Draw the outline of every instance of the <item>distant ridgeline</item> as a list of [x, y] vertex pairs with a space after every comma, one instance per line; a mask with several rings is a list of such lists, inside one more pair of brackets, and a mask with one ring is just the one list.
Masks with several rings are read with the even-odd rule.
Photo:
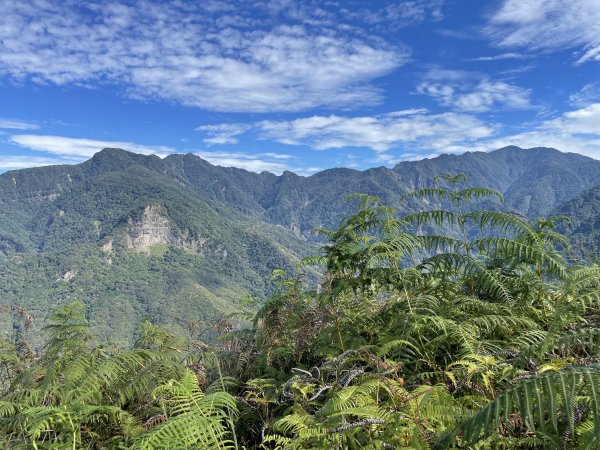
[[[279, 267], [293, 274], [301, 257], [319, 253], [319, 239], [313, 230], [319, 227], [335, 229], [356, 204], [342, 200], [352, 192], [374, 195], [405, 212], [421, 208], [417, 200], [401, 202], [402, 197], [411, 190], [434, 185], [435, 176], [447, 173], [465, 173], [470, 185], [487, 186], [505, 195], [503, 209], [531, 217], [561, 213], [573, 218], [572, 235], [589, 243], [592, 231], [600, 226], [600, 162], [580, 155], [544, 148], [524, 149], [509, 147], [489, 153], [477, 152], [402, 163], [391, 169], [381, 167], [362, 171], [341, 168], [327, 170], [305, 178], [286, 171], [280, 176], [265, 172], [258, 174], [243, 170], [213, 166], [195, 155], [143, 156], [116, 149], [105, 149], [84, 163], [73, 166], [56, 166], [11, 171], [0, 175], [0, 333], [27, 332], [23, 314], [39, 323], [57, 305], [79, 300], [87, 304], [93, 333], [120, 346], [129, 344], [136, 326], [145, 317], [183, 329], [200, 329], [207, 333], [220, 318], [237, 310], [242, 295], [264, 296], [270, 292], [269, 274]], [[307, 273], [306, 283], [316, 283], [317, 273]]]

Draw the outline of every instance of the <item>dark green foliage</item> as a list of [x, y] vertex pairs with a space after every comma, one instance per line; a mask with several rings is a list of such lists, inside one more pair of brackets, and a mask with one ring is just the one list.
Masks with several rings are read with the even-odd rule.
[[570, 218], [570, 223], [561, 225], [560, 230], [570, 235], [575, 242], [575, 251], [583, 257], [591, 261], [600, 262], [598, 242], [600, 226], [600, 184], [581, 193], [568, 201], [564, 202], [556, 208], [554, 212], [559, 215], [563, 215]]
[[[222, 171], [188, 156], [160, 160], [109, 150], [72, 171], [81, 188], [67, 187], [50, 204], [43, 198], [54, 191], [44, 180], [31, 181], [37, 193], [29, 192], [25, 207], [10, 212], [12, 243], [3, 270], [3, 319], [8, 332], [0, 347], [0, 444], [8, 448], [219, 448], [278, 449], [487, 448], [593, 448], [599, 446], [600, 424], [600, 268], [572, 252], [570, 240], [558, 232], [564, 217], [531, 218], [505, 210], [509, 198], [492, 189], [474, 187], [465, 175], [434, 177], [416, 185], [413, 193], [402, 192], [404, 203], [394, 208], [385, 201], [391, 190], [382, 189], [382, 200], [373, 195], [380, 177], [393, 177], [394, 171], [368, 171], [357, 183], [368, 191], [345, 202], [342, 210], [355, 209], [336, 230], [320, 230], [328, 241], [318, 256], [305, 259], [306, 273], [326, 272], [316, 288], [309, 276], [287, 275], [307, 244], [275, 230], [255, 217], [281, 214], [303, 202], [307, 179], [286, 172], [281, 178], [222, 169], [223, 178], [195, 179], [202, 174], [216, 175]], [[522, 151], [507, 148], [492, 158], [499, 172], [504, 158], [524, 158]], [[258, 309], [251, 327], [241, 328], [222, 314], [247, 318]], [[237, 312], [225, 301], [244, 290], [249, 291]], [[46, 328], [39, 330], [34, 316], [51, 310]], [[21, 227], [20, 220], [28, 216], [34, 226], [42, 217], [51, 218], [44, 226]], [[354, 172], [332, 172], [330, 180], [341, 191], [336, 179], [349, 178]], [[147, 240], [139, 239], [143, 225], [160, 232]], [[197, 193], [209, 189], [219, 203], [198, 198]], [[104, 202], [110, 185], [120, 186], [119, 194]], [[319, 205], [331, 191], [326, 190], [306, 205]], [[301, 230], [304, 213], [300, 207], [293, 219]], [[287, 269], [273, 272], [271, 289], [265, 280], [275, 265]], [[246, 212], [233, 211], [226, 202], [240, 202]], [[419, 170], [432, 170], [438, 163], [426, 160]], [[466, 162], [482, 161], [487, 155], [471, 154]], [[95, 333], [105, 342], [108, 335], [116, 345], [97, 344]], [[568, 155], [537, 166], [553, 167]], [[260, 211], [268, 197], [277, 207]], [[133, 182], [118, 182], [124, 169]], [[55, 168], [53, 173], [64, 177], [66, 168]], [[174, 323], [166, 330], [154, 322]], [[452, 166], [456, 157], [442, 157]], [[87, 302], [65, 305], [78, 298]], [[555, 180], [553, 171], [542, 178]]]
[[[464, 198], [477, 194], [464, 217], [468, 239], [474, 239], [480, 226], [504, 230], [511, 225], [504, 215], [480, 214], [477, 210], [491, 209], [518, 212], [529, 217], [547, 213], [559, 203], [594, 185], [600, 177], [600, 163], [591, 159], [548, 149], [521, 149], [510, 147], [490, 153], [474, 153], [401, 163], [393, 169], [375, 168], [363, 172], [349, 169], [332, 169], [305, 178], [286, 171], [282, 176], [213, 166], [193, 155], [172, 155], [166, 158], [137, 155], [117, 149], [105, 149], [83, 164], [11, 171], [0, 176], [0, 305], [26, 308], [38, 322], [55, 306], [76, 300], [87, 303], [94, 333], [121, 345], [129, 345], [134, 324], [147, 315], [179, 329], [186, 329], [186, 322], [205, 323], [236, 310], [236, 299], [247, 293], [256, 296], [270, 295], [269, 274], [278, 267], [292, 274], [299, 259], [318, 250], [311, 242], [324, 238], [313, 232], [315, 228], [334, 228], [353, 211], [359, 200], [341, 201], [348, 195], [359, 191], [393, 206], [400, 214], [420, 212], [405, 219], [412, 221], [426, 246], [451, 245], [453, 239], [464, 240], [461, 231], [450, 233], [457, 217], [441, 213], [451, 205], [451, 197], [406, 198], [408, 192], [434, 193], [436, 175], [449, 171], [466, 174]], [[363, 264], [370, 265], [362, 278], [366, 279], [386, 265], [378, 259], [392, 246], [398, 246], [397, 253], [410, 243], [393, 236], [363, 250]], [[593, 215], [587, 199], [567, 213], [574, 218], [576, 238], [581, 239], [593, 226], [582, 216]], [[471, 188], [481, 184], [505, 194], [505, 205], [479, 191]], [[0, 316], [0, 331], [8, 337], [18, 323], [9, 316]], [[144, 244], [143, 238], [160, 224], [169, 224]], [[443, 239], [429, 236], [435, 227], [447, 236]], [[307, 272], [307, 282], [316, 281], [317, 273]], [[584, 247], [591, 257], [593, 244], [587, 240]], [[467, 264], [463, 257], [446, 263]], [[481, 241], [480, 245], [504, 245], [498, 242]]]
[[[413, 196], [444, 196], [451, 200], [449, 210], [432, 210], [403, 216], [374, 198], [365, 195], [357, 213], [345, 220], [339, 230], [326, 233], [330, 240], [321, 257], [308, 260], [323, 262], [326, 272], [321, 293], [305, 291], [294, 280], [281, 284], [281, 294], [262, 308], [255, 323], [255, 363], [248, 363], [245, 349], [238, 352], [245, 368], [236, 377], [257, 376], [246, 384], [245, 399], [261, 420], [243, 424], [255, 434], [241, 439], [274, 448], [475, 448], [560, 448], [593, 445], [600, 430], [598, 396], [600, 351], [597, 315], [600, 296], [600, 268], [566, 264], [564, 257], [569, 241], [551, 229], [556, 220], [527, 221], [509, 214], [468, 208], [469, 201], [479, 196], [500, 196], [486, 189], [461, 188], [462, 176], [443, 180], [451, 186], [422, 190]], [[410, 234], [413, 225], [428, 225], [436, 235]], [[471, 221], [481, 231], [472, 239], [465, 231]], [[424, 246], [435, 251], [433, 255], [418, 251]]]
[[[75, 301], [85, 302], [89, 307], [89, 317], [95, 334], [118, 345], [128, 346], [136, 323], [146, 316], [184, 331], [190, 322], [201, 323], [199, 331], [207, 338], [209, 323], [235, 310], [237, 299], [246, 293], [263, 296], [270, 292], [269, 275], [276, 267], [293, 271], [294, 265], [315, 247], [280, 229], [234, 211], [228, 206], [200, 198], [193, 190], [165, 173], [167, 169], [161, 159], [108, 149], [81, 165], [12, 172], [0, 176], [7, 189], [0, 194], [2, 214], [7, 217], [0, 228], [5, 256], [0, 262], [0, 305], [24, 307], [39, 322], [57, 305]], [[0, 332], [9, 337], [17, 323], [10, 315], [0, 317]]]

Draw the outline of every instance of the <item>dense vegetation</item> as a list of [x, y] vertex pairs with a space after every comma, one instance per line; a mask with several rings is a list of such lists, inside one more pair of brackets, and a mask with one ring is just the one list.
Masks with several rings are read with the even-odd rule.
[[[433, 186], [433, 176], [449, 171], [468, 174], [467, 186], [485, 185], [504, 194], [503, 211], [513, 211], [528, 218], [559, 213], [572, 217], [573, 228], [558, 228], [583, 243], [585, 249], [594, 245], [590, 238], [600, 225], [600, 214], [593, 188], [600, 178], [600, 161], [547, 148], [525, 149], [510, 147], [489, 153], [477, 152], [402, 163], [391, 169], [381, 167], [367, 170], [331, 169], [305, 178], [286, 171], [281, 177], [265, 172], [258, 174], [238, 169], [213, 166], [194, 155], [171, 155], [162, 159], [156, 156], [138, 155], [117, 149], [105, 149], [83, 164], [24, 169], [0, 174], [0, 309], [11, 314], [0, 314], [0, 335], [7, 337], [20, 326], [16, 307], [23, 308], [40, 323], [55, 307], [75, 301], [84, 302], [91, 332], [101, 341], [120, 346], [131, 346], [136, 324], [149, 315], [179, 333], [185, 330], [190, 320], [199, 324], [193, 337], [204, 339], [214, 334], [210, 324], [238, 309], [237, 299], [246, 294], [263, 298], [273, 293], [269, 277], [274, 269], [281, 268], [294, 277], [294, 266], [302, 257], [316, 253], [324, 238], [312, 231], [317, 227], [334, 228], [356, 207], [356, 203], [341, 200], [355, 191], [375, 196], [405, 214], [428, 207], [442, 209], [448, 205], [436, 198], [399, 200], [409, 191]], [[45, 337], [32, 331], [27, 338], [37, 348]], [[482, 198], [478, 207], [497, 210], [499, 204]], [[311, 269], [305, 282], [316, 281], [319, 275]], [[472, 225], [468, 229], [469, 238], [476, 236]], [[443, 231], [451, 233], [451, 227], [444, 225]]]
[[281, 270], [273, 274], [278, 293], [264, 301], [246, 296], [240, 315], [254, 316], [252, 328], [234, 329], [226, 319], [214, 324], [220, 335], [214, 345], [183, 337], [145, 321], [139, 324], [132, 349], [120, 349], [98, 344], [90, 335], [83, 305], [76, 303], [57, 309], [46, 321], [47, 344], [39, 353], [30, 347], [23, 334], [33, 323], [25, 310], [15, 310], [21, 324], [0, 352], [0, 443], [7, 448], [246, 448], [250, 449], [467, 448], [594, 448], [600, 444], [600, 379], [599, 338], [600, 267], [574, 257], [568, 239], [554, 230], [563, 217], [527, 220], [517, 215], [479, 208], [482, 199], [503, 201], [502, 195], [490, 189], [463, 187], [464, 175], [439, 177], [436, 186], [418, 190], [406, 196], [446, 207], [405, 214], [369, 195], [358, 195], [359, 207], [336, 231], [321, 230], [329, 242], [318, 257], [306, 259], [306, 264], [320, 263], [326, 272], [318, 289], [311, 289], [301, 276], [289, 280]]
[[[0, 305], [16, 305], [27, 309], [35, 318], [42, 319], [55, 307], [74, 301], [85, 302], [93, 334], [119, 345], [130, 344], [136, 323], [146, 316], [160, 317], [163, 324], [183, 329], [181, 318], [205, 323], [234, 310], [237, 299], [245, 293], [263, 297], [271, 291], [269, 276], [275, 268], [291, 269], [314, 246], [273, 225], [243, 215], [225, 206], [200, 197], [193, 192], [152, 169], [151, 164], [161, 162], [160, 158], [132, 155], [121, 151], [123, 157], [130, 158], [135, 164], [126, 164], [113, 157], [101, 157], [88, 167], [74, 166], [15, 172], [5, 175], [0, 197], [5, 196], [6, 202], [0, 205], [0, 254], [3, 236], [7, 256], [0, 259]], [[12, 314], [0, 315], [0, 333], [7, 334], [17, 325]], [[37, 175], [47, 169], [52, 169], [46, 178]]]
[[598, 239], [598, 231], [600, 231], [600, 186], [594, 186], [593, 188], [586, 190], [567, 202], [563, 203], [557, 210], [557, 213], [572, 218], [571, 222], [568, 227], [563, 227], [563, 230], [568, 233], [583, 255], [589, 256], [596, 258], [598, 257], [589, 251], [595, 247]]

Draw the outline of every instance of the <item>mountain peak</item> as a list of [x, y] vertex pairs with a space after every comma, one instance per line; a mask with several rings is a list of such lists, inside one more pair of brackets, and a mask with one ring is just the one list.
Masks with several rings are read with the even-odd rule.
[[[469, 186], [485, 186], [503, 193], [505, 202], [500, 209], [536, 218], [558, 211], [582, 218], [576, 232], [587, 233], [598, 220], [597, 189], [578, 197], [567, 210], [556, 207], [597, 185], [600, 178], [600, 162], [577, 154], [543, 148], [523, 149], [513, 146], [494, 151], [444, 155], [436, 158], [402, 162], [392, 170], [381, 167], [363, 171], [346, 168], [329, 169], [304, 178], [286, 170], [280, 177], [215, 166], [194, 155], [173, 154], [165, 158], [135, 154], [119, 148], [105, 148], [80, 166], [54, 166], [0, 175], [0, 272], [18, 274], [1, 293], [11, 303], [31, 299], [24, 307], [47, 311], [37, 305], [40, 279], [49, 290], [42, 306], [54, 304], [56, 297], [63, 295], [71, 275], [81, 296], [95, 299], [91, 308], [100, 316], [109, 318], [103, 328], [111, 338], [132, 334], [135, 321], [124, 322], [111, 312], [132, 314], [137, 321], [139, 313], [156, 307], [169, 318], [185, 317], [177, 305], [190, 305], [190, 298], [199, 299], [189, 320], [202, 320], [235, 310], [234, 301], [244, 292], [269, 293], [268, 277], [276, 267], [293, 268], [298, 258], [317, 253], [315, 227], [336, 230], [357, 203], [342, 201], [352, 192], [380, 197], [387, 205], [398, 206], [400, 214], [409, 213], [421, 205], [401, 201], [408, 192], [433, 186], [435, 176], [447, 173], [466, 173]], [[104, 296], [97, 299], [98, 284], [109, 286]], [[57, 254], [65, 255], [65, 264], [55, 265]], [[16, 295], [13, 286], [36, 295]], [[0, 333], [4, 333], [6, 322], [0, 321]], [[120, 286], [116, 301], [113, 285]], [[13, 267], [17, 259], [26, 262]]]
[[95, 154], [94, 156], [113, 156], [111, 157], [128, 154], [132, 154], [132, 152], [127, 151], [121, 148], [111, 147], [106, 147], [108, 148], [104, 148]]
[[147, 155], [134, 153], [120, 148], [104, 148], [98, 152], [90, 159], [81, 165], [96, 173], [122, 169], [132, 165], [138, 165], [153, 169], [161, 169], [164, 165], [160, 157], [156, 155]]
[[130, 161], [134, 159], [140, 159], [147, 158], [148, 155], [139, 154], [121, 148], [117, 148], [107, 147], [99, 151], [92, 156], [91, 160], [99, 161], [103, 160], [124, 161]]
[[520, 147], [514, 145], [510, 145], [492, 151], [492, 152], [489, 153], [501, 152], [518, 151], [523, 151], [524, 149]]

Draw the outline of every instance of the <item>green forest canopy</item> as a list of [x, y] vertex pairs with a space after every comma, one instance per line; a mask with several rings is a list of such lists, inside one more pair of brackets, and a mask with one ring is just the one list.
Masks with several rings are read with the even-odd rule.
[[[235, 330], [225, 320], [215, 326], [220, 335], [213, 345], [180, 336], [146, 321], [139, 325], [132, 348], [124, 350], [98, 344], [90, 334], [83, 304], [75, 303], [56, 309], [46, 322], [47, 345], [37, 353], [19, 332], [2, 344], [0, 355], [0, 443], [7, 448], [179, 448], [315, 449], [404, 448], [593, 448], [600, 444], [600, 398], [599, 337], [600, 269], [595, 261], [573, 260], [568, 239], [554, 230], [560, 217], [528, 221], [504, 212], [472, 209], [472, 201], [487, 198], [503, 201], [499, 193], [485, 188], [462, 188], [463, 176], [440, 177], [440, 187], [416, 191], [410, 196], [442, 199], [447, 208], [402, 215], [373, 196], [359, 196], [360, 207], [334, 231], [321, 230], [329, 239], [320, 256], [304, 261], [321, 264], [326, 271], [318, 291], [304, 288], [302, 278], [288, 279], [282, 271], [274, 272], [277, 294], [259, 303], [251, 328]], [[22, 311], [23, 329], [30, 325], [26, 311]], [[481, 230], [475, 237], [467, 231], [474, 226]]]

